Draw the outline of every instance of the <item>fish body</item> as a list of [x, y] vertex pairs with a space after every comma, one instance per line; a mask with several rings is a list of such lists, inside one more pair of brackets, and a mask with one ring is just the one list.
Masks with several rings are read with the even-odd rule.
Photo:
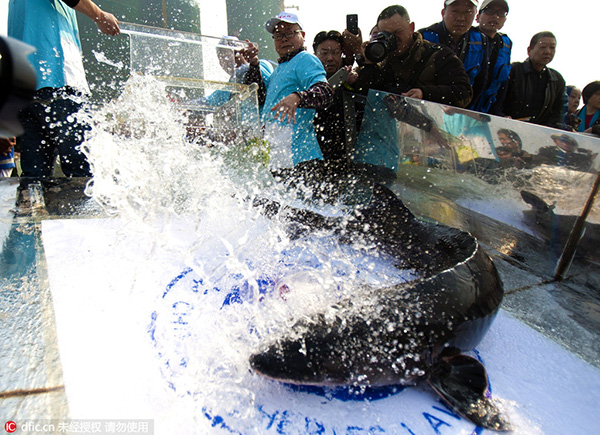
[[[328, 218], [303, 210], [287, 211], [287, 219], [302, 226], [305, 232], [320, 228], [335, 228], [341, 239], [352, 243], [362, 239], [390, 255], [402, 266], [414, 268], [421, 274], [421, 279], [378, 289], [361, 288], [356, 294], [321, 312], [297, 322], [288, 334], [278, 337], [250, 357], [250, 364], [254, 371], [268, 378], [296, 385], [377, 387], [392, 385], [413, 384], [426, 378], [439, 394], [458, 411], [480, 425], [497, 430], [507, 430], [508, 424], [485, 396], [487, 380], [483, 366], [476, 360], [460, 353], [474, 348], [486, 334], [498, 311], [503, 295], [503, 287], [494, 264], [471, 235], [456, 229], [421, 221], [415, 217], [389, 189], [376, 185], [369, 205], [356, 211], [350, 218], [342, 221]], [[491, 410], [480, 414], [489, 405]]]

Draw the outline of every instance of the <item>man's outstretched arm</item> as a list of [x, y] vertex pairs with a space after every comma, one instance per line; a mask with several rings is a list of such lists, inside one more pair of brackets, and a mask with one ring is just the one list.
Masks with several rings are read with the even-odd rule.
[[101, 9], [91, 0], [63, 0], [67, 5], [87, 16], [94, 21], [102, 33], [113, 36], [120, 33], [118, 21], [113, 14], [106, 12]]

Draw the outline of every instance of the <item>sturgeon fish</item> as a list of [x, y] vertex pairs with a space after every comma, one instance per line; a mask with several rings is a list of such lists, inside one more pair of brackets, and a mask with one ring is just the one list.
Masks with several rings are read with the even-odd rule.
[[283, 207], [276, 203], [262, 200], [265, 214], [284, 216], [296, 237], [325, 227], [334, 230], [345, 243], [363, 239], [390, 255], [404, 268], [411, 267], [422, 273], [417, 280], [384, 288], [371, 289], [357, 297], [344, 299], [329, 309], [297, 322], [289, 334], [277, 337], [250, 357], [250, 366], [257, 373], [267, 378], [295, 385], [376, 387], [396, 385], [411, 385], [425, 379], [451, 407], [478, 426], [499, 431], [510, 430], [510, 426], [491, 399], [486, 396], [488, 384], [485, 368], [478, 360], [460, 352], [473, 349], [486, 334], [497, 313], [503, 297], [503, 287], [494, 264], [471, 235], [457, 229], [418, 220], [387, 187], [375, 185], [370, 203], [345, 219], [326, 217], [309, 211]]

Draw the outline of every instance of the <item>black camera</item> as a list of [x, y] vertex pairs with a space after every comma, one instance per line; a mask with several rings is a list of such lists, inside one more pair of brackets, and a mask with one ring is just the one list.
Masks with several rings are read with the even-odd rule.
[[387, 32], [379, 32], [376, 36], [365, 48], [365, 55], [367, 59], [374, 63], [379, 63], [391, 52], [397, 49], [398, 43], [396, 36], [394, 34]]
[[26, 57], [35, 50], [32, 46], [12, 38], [6, 37], [0, 37], [0, 137], [9, 137], [21, 135], [23, 130], [18, 118], [19, 111], [30, 103], [35, 93], [37, 82], [36, 72]]

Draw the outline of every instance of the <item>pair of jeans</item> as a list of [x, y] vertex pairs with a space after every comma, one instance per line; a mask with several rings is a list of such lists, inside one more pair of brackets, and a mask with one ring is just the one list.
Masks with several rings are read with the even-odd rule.
[[54, 163], [58, 154], [63, 173], [68, 177], [87, 177], [91, 176], [89, 165], [84, 154], [80, 152], [80, 145], [84, 142], [85, 132], [92, 128], [84, 121], [79, 120], [77, 114], [83, 106], [82, 95], [72, 88], [65, 87], [60, 89], [48, 88], [42, 88], [37, 91], [33, 102], [19, 113], [19, 117], [24, 129], [24, 134], [17, 138], [17, 145], [21, 153], [22, 177], [28, 177], [45, 178], [52, 177], [54, 170]]

